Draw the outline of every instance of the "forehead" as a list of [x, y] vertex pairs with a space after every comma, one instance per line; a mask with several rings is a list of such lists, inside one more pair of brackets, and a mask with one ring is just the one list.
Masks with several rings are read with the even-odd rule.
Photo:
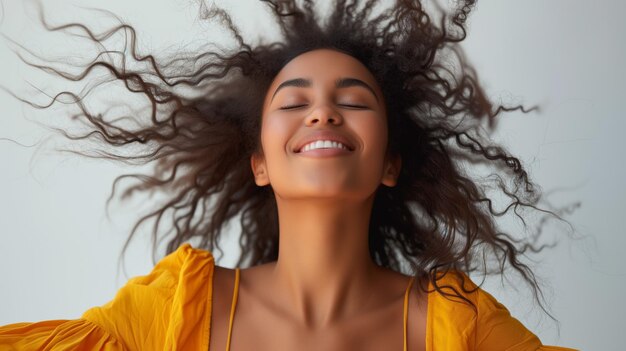
[[348, 77], [361, 79], [372, 86], [380, 97], [382, 93], [373, 75], [360, 61], [353, 57], [344, 53], [330, 49], [318, 49], [301, 54], [290, 61], [279, 71], [271, 84], [267, 95], [271, 95], [280, 83], [288, 79], [301, 78], [311, 79], [313, 85], [329, 83], [334, 83], [339, 78], [344, 78]]

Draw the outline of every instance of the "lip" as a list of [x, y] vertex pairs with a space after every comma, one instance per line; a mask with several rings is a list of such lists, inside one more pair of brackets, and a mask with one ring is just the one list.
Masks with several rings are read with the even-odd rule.
[[[340, 153], [348, 153], [354, 151], [355, 148], [353, 143], [346, 137], [338, 133], [326, 130], [324, 131], [319, 131], [311, 133], [305, 136], [298, 141], [295, 146], [293, 150], [296, 153], [300, 153], [309, 155], [313, 155], [315, 151], [325, 151], [326, 154], [329, 151], [343, 151]], [[326, 140], [338, 142], [343, 144], [348, 147], [348, 150], [340, 149], [320, 149], [310, 150], [306, 152], [301, 152], [302, 147], [311, 142], [320, 140]]]

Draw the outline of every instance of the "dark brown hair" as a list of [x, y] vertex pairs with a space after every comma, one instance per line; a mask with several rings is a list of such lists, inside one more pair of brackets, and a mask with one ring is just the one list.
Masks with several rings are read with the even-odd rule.
[[[54, 129], [73, 140], [95, 140], [103, 146], [95, 152], [83, 155], [139, 165], [155, 163], [152, 174], [125, 174], [115, 180], [109, 202], [114, 196], [116, 183], [129, 176], [139, 182], [124, 189], [122, 200], [136, 192], [162, 192], [168, 200], [152, 212], [140, 218], [131, 231], [123, 253], [139, 226], [153, 218], [154, 252], [159, 241], [167, 238], [167, 252], [173, 252], [183, 241], [198, 240], [196, 246], [210, 251], [221, 250], [217, 244], [223, 228], [232, 218], [240, 218], [242, 254], [236, 266], [261, 264], [278, 259], [278, 214], [272, 186], [256, 187], [249, 161], [253, 152], [262, 152], [260, 142], [261, 102], [273, 78], [288, 61], [304, 52], [320, 48], [333, 48], [357, 58], [373, 73], [386, 97], [390, 151], [402, 157], [402, 167], [396, 187], [378, 187], [369, 228], [369, 246], [372, 259], [381, 266], [419, 276], [427, 274], [438, 292], [463, 298], [459, 291], [442, 290], [436, 281], [448, 270], [501, 274], [510, 267], [525, 279], [543, 309], [541, 290], [531, 269], [520, 259], [527, 251], [541, 251], [538, 239], [542, 226], [528, 227], [523, 216], [528, 210], [560, 219], [559, 210], [550, 211], [537, 207], [542, 197], [540, 189], [531, 181], [520, 160], [487, 138], [502, 111], [532, 111], [521, 106], [493, 106], [486, 96], [459, 45], [466, 36], [466, 21], [475, 0], [460, 1], [458, 6], [447, 10], [437, 7], [430, 16], [418, 1], [399, 0], [389, 8], [381, 8], [376, 1], [334, 1], [329, 17], [321, 18], [312, 1], [262, 0], [278, 24], [282, 38], [273, 42], [250, 43], [244, 39], [229, 13], [219, 7], [200, 4], [203, 19], [221, 23], [235, 39], [236, 45], [230, 49], [207, 45], [204, 50], [178, 54], [165, 63], [136, 52], [134, 28], [120, 21], [120, 25], [98, 34], [82, 23], [51, 26], [40, 11], [42, 24], [50, 31], [77, 31], [101, 47], [101, 54], [75, 74], [47, 65], [29, 64], [72, 81], [81, 81], [95, 68], [105, 68], [113, 81], [122, 81], [130, 92], [142, 94], [152, 103], [149, 112], [123, 116], [89, 112], [79, 95], [64, 90], [44, 107], [22, 99], [35, 107], [47, 108], [63, 95], [71, 96], [81, 112], [71, 117], [89, 127], [88, 131], [75, 136], [60, 128]], [[134, 69], [103, 54], [117, 53], [126, 58], [128, 53], [105, 49], [105, 41], [118, 31], [131, 35], [131, 59], [147, 65], [148, 69]], [[521, 239], [502, 231], [494, 219], [512, 212], [521, 220], [529, 236]], [[496, 210], [488, 191], [498, 191], [508, 200], [503, 211]], [[471, 170], [481, 167], [492, 172], [486, 177], [471, 176]], [[166, 232], [158, 234], [167, 213], [172, 217]]]

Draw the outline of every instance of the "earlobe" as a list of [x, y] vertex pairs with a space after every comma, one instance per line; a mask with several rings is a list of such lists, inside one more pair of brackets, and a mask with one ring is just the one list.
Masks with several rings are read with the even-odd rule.
[[385, 166], [385, 170], [382, 181], [383, 184], [389, 187], [393, 187], [397, 184], [397, 180], [401, 169], [401, 158], [398, 154], [397, 156], [390, 157], [390, 159]]
[[255, 183], [259, 186], [264, 186], [269, 184], [269, 179], [268, 179], [266, 170], [265, 163], [260, 155], [253, 154], [250, 159], [251, 163], [251, 166], [255, 180]]

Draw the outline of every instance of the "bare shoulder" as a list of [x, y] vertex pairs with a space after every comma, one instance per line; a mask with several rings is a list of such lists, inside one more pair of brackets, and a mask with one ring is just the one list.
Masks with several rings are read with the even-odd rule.
[[386, 268], [384, 278], [389, 284], [387, 288], [390, 288], [398, 294], [402, 292], [400, 305], [404, 305], [409, 282], [412, 281], [406, 304], [407, 321], [406, 325], [408, 333], [407, 340], [411, 350], [425, 350], [425, 346], [428, 311], [428, 299], [429, 295], [427, 291], [428, 285], [428, 276], [424, 275], [415, 277], [394, 271]]
[[428, 275], [417, 276], [413, 280], [413, 276], [398, 272], [385, 268], [381, 268], [384, 273], [382, 276], [384, 280], [381, 282], [383, 287], [391, 288], [391, 290], [399, 292], [405, 292], [408, 287], [409, 281], [412, 279], [410, 294], [413, 300], [415, 295], [421, 299], [428, 297], [421, 287], [428, 287]]
[[214, 268], [212, 287], [213, 293], [213, 312], [219, 312], [220, 309], [226, 309], [230, 307], [229, 301], [233, 291], [235, 282], [235, 270], [227, 267], [220, 266], [216, 264]]

